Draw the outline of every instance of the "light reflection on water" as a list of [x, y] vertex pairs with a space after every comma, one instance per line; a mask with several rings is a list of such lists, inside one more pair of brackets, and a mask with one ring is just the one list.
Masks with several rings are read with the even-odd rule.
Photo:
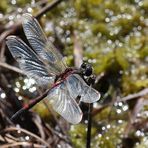
[[[17, 80], [15, 83], [14, 90], [16, 93], [20, 92], [22, 90], [26, 90], [30, 92], [31, 93], [35, 92], [37, 89], [35, 80], [31, 78], [26, 78], [28, 77], [24, 78], [22, 80], [22, 78]], [[18, 98], [21, 100], [22, 100], [22, 98]]]
[[3, 91], [0, 95], [0, 96], [3, 100], [6, 96], [6, 95]]

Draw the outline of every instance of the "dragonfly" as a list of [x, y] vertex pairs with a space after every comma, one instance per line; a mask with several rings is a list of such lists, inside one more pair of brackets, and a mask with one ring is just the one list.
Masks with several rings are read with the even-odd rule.
[[[46, 97], [48, 101], [47, 103], [50, 103], [53, 109], [58, 113], [66, 120], [70, 123], [74, 124], [78, 124], [82, 119], [83, 113], [76, 98], [80, 98], [78, 102], [92, 103], [97, 102], [100, 98], [100, 93], [91, 86], [88, 85], [86, 79], [83, 77], [90, 77], [92, 74], [92, 68], [89, 64], [83, 63], [79, 69], [67, 66], [65, 61], [62, 55], [48, 39], [46, 36], [37, 20], [29, 13], [22, 14], [22, 24], [25, 35], [30, 45], [29, 47], [21, 38], [11, 35], [6, 38], [6, 43], [14, 59], [18, 62], [19, 66], [29, 78], [33, 78], [36, 82], [38, 86], [46, 88], [50, 88], [48, 92]], [[39, 101], [34, 101], [31, 106], [32, 106]], [[27, 106], [26, 108], [31, 108]]]

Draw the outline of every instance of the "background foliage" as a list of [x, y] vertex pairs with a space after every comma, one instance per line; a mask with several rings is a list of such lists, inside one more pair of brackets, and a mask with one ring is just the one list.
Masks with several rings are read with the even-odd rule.
[[[64, 0], [60, 4], [43, 15], [39, 20], [48, 37], [64, 56], [66, 61], [69, 66], [74, 66], [79, 67], [82, 60], [86, 60], [93, 65], [94, 71], [97, 78], [95, 88], [100, 91], [102, 96], [100, 101], [94, 104], [94, 108], [92, 114], [93, 119], [92, 124], [92, 147], [109, 148], [120, 147], [133, 148], [146, 148], [148, 144], [148, 98], [147, 94], [148, 90], [148, 33], [148, 0], [83, 0]], [[0, 55], [0, 76], [0, 102], [1, 107], [0, 110], [0, 128], [5, 135], [11, 133], [4, 130], [10, 127], [18, 127], [23, 128], [37, 135], [42, 139], [47, 140], [47, 143], [52, 146], [57, 144], [62, 147], [71, 147], [81, 148], [85, 147], [86, 143], [87, 112], [88, 108], [88, 104], [82, 104], [81, 107], [84, 113], [84, 118], [80, 125], [69, 125], [47, 106], [45, 101], [35, 106], [32, 111], [28, 113], [30, 116], [24, 116], [25, 119], [20, 119], [19, 124], [11, 123], [9, 119], [18, 109], [17, 102], [14, 98], [19, 99], [21, 104], [37, 96], [41, 93], [38, 89], [34, 81], [9, 69], [8, 65], [6, 66], [2, 63], [6, 63], [12, 66], [18, 66], [10, 54], [5, 44], [5, 38], [9, 33], [10, 29], [14, 29], [12, 34], [19, 36], [25, 40], [21, 27], [16, 29], [15, 26], [19, 21], [23, 13], [28, 12], [35, 15], [48, 4], [52, 2], [45, 0], [41, 1], [29, 0], [1, 0], [0, 11]], [[17, 137], [18, 141], [37, 142], [29, 135], [30, 139], [26, 139], [26, 135], [23, 133], [20, 140], [15, 133], [13, 137]], [[43, 130], [45, 125], [52, 131], [51, 135]], [[0, 138], [1, 144], [12, 144], [9, 140], [4, 141]], [[64, 135], [65, 139], [61, 140], [60, 134]], [[129, 96], [130, 93], [132, 98], [123, 98]], [[24, 120], [28, 122], [24, 126]], [[54, 137], [57, 141], [53, 142]], [[16, 132], [13, 129], [11, 132]], [[83, 54], [83, 59], [81, 58]]]

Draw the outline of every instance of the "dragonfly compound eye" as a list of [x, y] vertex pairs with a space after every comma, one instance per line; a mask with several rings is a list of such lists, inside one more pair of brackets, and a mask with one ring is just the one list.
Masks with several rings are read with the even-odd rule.
[[92, 74], [92, 68], [93, 67], [90, 66], [86, 67], [85, 74], [87, 76], [93, 75]]
[[83, 64], [82, 62], [81, 69], [86, 69], [86, 65], [88, 65], [84, 62]]
[[89, 64], [85, 62], [81, 65], [81, 68], [80, 68], [83, 74], [83, 75], [88, 76], [90, 76], [91, 75], [93, 70], [92, 71], [92, 66]]

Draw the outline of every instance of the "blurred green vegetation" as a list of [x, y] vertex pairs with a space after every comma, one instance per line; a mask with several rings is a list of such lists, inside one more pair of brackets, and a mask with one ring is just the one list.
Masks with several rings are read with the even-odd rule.
[[[109, 101], [118, 96], [125, 96], [131, 93], [135, 93], [147, 87], [148, 87], [148, 0], [74, 0], [64, 1], [53, 10], [43, 16], [40, 21], [48, 37], [54, 42], [56, 47], [62, 47], [63, 53], [69, 66], [73, 66], [74, 64], [73, 54], [74, 46], [74, 33], [75, 31], [81, 45], [83, 52], [84, 60], [86, 60], [93, 65], [94, 72], [97, 76], [104, 72], [107, 76], [106, 79], [101, 81], [96, 87], [102, 94], [102, 103], [104, 105], [105, 99], [109, 99]], [[92, 147], [109, 148], [114, 148], [121, 145], [123, 141], [126, 128], [129, 122], [128, 116], [131, 111], [131, 102], [127, 103], [117, 104], [112, 107], [108, 107], [103, 110], [93, 118], [92, 137]], [[2, 15], [8, 17], [1, 17], [2, 22], [13, 21], [17, 21], [17, 16], [18, 16], [27, 11], [31, 12], [32, 14], [36, 14], [41, 8], [40, 4], [35, 7], [34, 1], [16, 0], [14, 5], [11, 1], [1, 0], [0, 11]], [[86, 125], [82, 123], [78, 125], [72, 125], [69, 132], [74, 147], [79, 148], [84, 148], [86, 141]], [[133, 135], [134, 144], [135, 148], [146, 148], [148, 144], [148, 133], [142, 130], [140, 135], [138, 132], [141, 129], [133, 129], [129, 135]], [[145, 109], [140, 112], [140, 119], [142, 120], [148, 112], [146, 104]], [[48, 115], [43, 113], [40, 109], [39, 111], [44, 117]], [[96, 106], [100, 106], [98, 102]], [[138, 137], [139, 141], [136, 140]]]

